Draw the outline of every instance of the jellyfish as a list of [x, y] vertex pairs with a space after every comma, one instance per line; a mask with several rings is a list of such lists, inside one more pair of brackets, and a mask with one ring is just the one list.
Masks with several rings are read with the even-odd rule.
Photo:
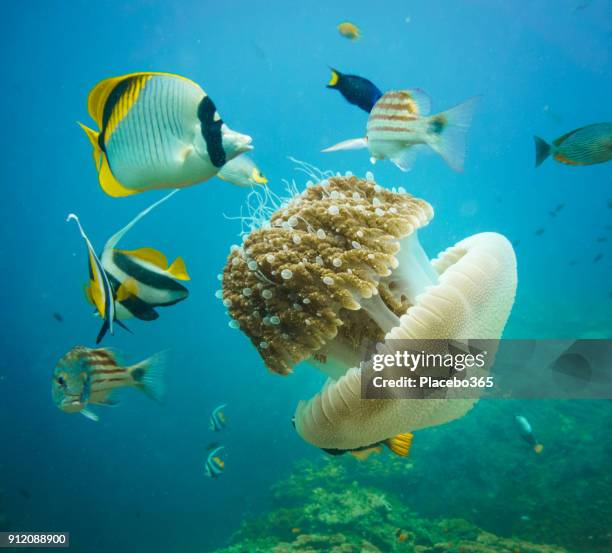
[[517, 283], [516, 260], [512, 246], [504, 236], [490, 232], [476, 234], [458, 242], [430, 260], [419, 241], [417, 232], [433, 219], [432, 205], [403, 191], [380, 187], [371, 176], [327, 176], [277, 205], [275, 210], [260, 208], [266, 219], [244, 231], [242, 244], [232, 248], [222, 275], [222, 297], [235, 328], [239, 328], [251, 341], [270, 371], [288, 376], [297, 364], [304, 361], [325, 373], [329, 378], [318, 394], [297, 404], [294, 421], [298, 434], [309, 443], [324, 449], [353, 450], [379, 443], [394, 436], [457, 419], [469, 411], [477, 399], [362, 399], [360, 379], [363, 344], [401, 340], [499, 338], [512, 308]]

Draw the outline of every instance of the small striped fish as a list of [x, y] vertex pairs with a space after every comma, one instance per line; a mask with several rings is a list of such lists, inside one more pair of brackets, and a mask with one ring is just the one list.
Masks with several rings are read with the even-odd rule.
[[100, 130], [96, 131], [81, 124], [93, 147], [93, 155], [101, 186], [110, 196], [125, 196], [153, 189], [186, 187], [212, 178], [226, 162], [241, 153], [252, 149], [250, 137], [233, 131], [224, 124], [212, 101], [198, 84], [181, 76], [166, 73], [142, 72], [106, 79], [97, 84], [90, 93], [88, 99], [88, 111]]
[[210, 419], [210, 423], [209, 427], [211, 430], [216, 432], [221, 430], [226, 427], [226, 418], [223, 410], [226, 406], [226, 404], [222, 404], [215, 408], [212, 413]]
[[388, 159], [403, 171], [410, 170], [415, 160], [419, 146], [425, 145], [437, 152], [453, 170], [459, 171], [463, 169], [465, 154], [465, 140], [476, 104], [477, 98], [473, 98], [453, 108], [441, 113], [429, 116], [430, 102], [426, 94], [419, 89], [387, 92], [377, 101], [370, 113], [367, 124], [366, 137], [344, 141], [322, 151], [324, 152], [368, 148], [371, 156], [371, 162]]
[[534, 137], [536, 150], [536, 168], [551, 155], [559, 162], [569, 165], [592, 165], [606, 162], [612, 160], [612, 123], [597, 123], [576, 129], [560, 137], [549, 144], [539, 137]]
[[219, 457], [219, 453], [225, 446], [219, 446], [212, 449], [207, 457], [205, 464], [205, 474], [209, 477], [213, 478], [217, 478], [224, 471], [225, 465], [224, 461]]
[[52, 386], [52, 398], [57, 407], [64, 412], [71, 413], [78, 412], [93, 420], [98, 420], [98, 416], [88, 409], [88, 405], [113, 405], [117, 403], [111, 396], [119, 388], [137, 388], [156, 401], [161, 401], [164, 393], [163, 375], [166, 362], [166, 353], [162, 352], [134, 365], [125, 367], [119, 364], [113, 351], [106, 349], [92, 349], [82, 346], [75, 346], [59, 360], [53, 373]]
[[190, 279], [184, 262], [180, 256], [170, 265], [163, 253], [151, 248], [142, 248], [134, 250], [121, 250], [116, 247], [125, 234], [141, 219], [156, 207], [167, 200], [179, 190], [175, 190], [137, 215], [133, 220], [115, 234], [107, 241], [99, 258], [95, 253], [93, 246], [82, 228], [77, 216], [72, 213], [67, 219], [76, 221], [87, 246], [89, 261], [89, 280], [85, 290], [86, 298], [96, 309], [97, 314], [103, 319], [103, 324], [95, 343], [100, 342], [108, 330], [113, 334], [113, 322], [125, 327], [121, 321], [134, 317], [141, 320], [150, 321], [158, 318], [157, 307], [174, 305], [188, 297], [188, 290], [176, 280], [184, 281]]

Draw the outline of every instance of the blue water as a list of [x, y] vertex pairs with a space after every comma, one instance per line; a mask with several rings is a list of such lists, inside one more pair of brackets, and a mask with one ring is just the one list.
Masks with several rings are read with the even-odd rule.
[[[13, 529], [71, 531], [74, 552], [207, 551], [224, 543], [246, 515], [263, 511], [269, 486], [299, 458], [320, 455], [296, 436], [290, 423], [296, 402], [317, 392], [322, 378], [306, 367], [286, 378], [269, 373], [247, 338], [229, 327], [224, 308], [214, 295], [231, 244], [238, 242], [239, 224], [224, 217], [238, 214], [247, 191], [216, 180], [184, 190], [143, 220], [125, 239], [126, 248], [155, 247], [171, 258], [183, 255], [191, 276], [189, 300], [161, 311], [155, 323], [131, 322], [132, 336], [120, 330], [104, 341], [134, 363], [165, 347], [171, 350], [167, 403], [161, 407], [135, 391], [127, 390], [117, 408], [99, 408], [100, 423], [60, 412], [50, 400], [51, 373], [58, 359], [77, 343], [92, 347], [100, 324], [82, 298], [87, 266], [84, 247], [74, 224], [65, 224], [67, 213], [77, 212], [96, 247], [162, 194], [154, 191], [125, 199], [107, 197], [98, 185], [90, 145], [75, 121], [87, 122], [86, 93], [102, 78], [138, 71], [156, 70], [184, 74], [202, 85], [230, 127], [253, 136], [254, 158], [280, 194], [284, 177], [305, 184], [289, 155], [327, 169], [364, 175], [370, 169], [384, 186], [401, 186], [434, 205], [436, 217], [420, 237], [430, 256], [470, 234], [487, 230], [503, 233], [517, 243], [519, 289], [506, 335], [520, 337], [610, 336], [612, 323], [611, 245], [612, 164], [572, 168], [549, 160], [534, 170], [533, 134], [551, 140], [584, 124], [610, 120], [612, 8], [605, 0], [594, 0], [576, 11], [579, 1], [364, 2], [352, 0], [315, 4], [286, 1], [254, 2], [91, 2], [7, 4], [3, 10], [0, 56], [4, 73], [0, 115], [3, 193], [1, 212], [3, 276], [2, 283], [0, 390], [0, 489], [4, 490], [3, 506]], [[454, 173], [434, 154], [419, 158], [412, 173], [402, 173], [387, 161], [371, 166], [364, 151], [321, 155], [321, 148], [363, 134], [366, 115], [326, 88], [330, 66], [369, 78], [384, 90], [419, 86], [430, 93], [434, 113], [475, 95], [482, 95], [470, 133], [465, 173]], [[218, 403], [227, 403], [227, 470], [215, 481], [205, 478], [202, 470], [207, 443], [218, 438], [208, 430], [208, 414]], [[347, 19], [360, 25], [364, 39], [354, 43], [339, 36], [334, 26]], [[548, 214], [559, 202], [567, 205], [556, 218]]]

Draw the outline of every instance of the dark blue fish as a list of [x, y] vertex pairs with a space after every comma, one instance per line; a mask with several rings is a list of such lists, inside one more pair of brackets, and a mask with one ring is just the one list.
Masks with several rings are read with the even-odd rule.
[[356, 105], [368, 113], [370, 113], [373, 107], [382, 96], [382, 92], [369, 80], [359, 76], [343, 74], [332, 68], [332, 75], [327, 87], [338, 90], [349, 103]]
[[226, 425], [226, 419], [223, 410], [226, 406], [226, 404], [222, 404], [215, 408], [212, 413], [210, 419], [210, 429], [216, 432], [222, 430]]
[[569, 165], [589, 165], [607, 162], [612, 159], [612, 123], [596, 123], [574, 130], [558, 138], [551, 144], [536, 136], [534, 137], [536, 150], [536, 168], [551, 155], [559, 162]]

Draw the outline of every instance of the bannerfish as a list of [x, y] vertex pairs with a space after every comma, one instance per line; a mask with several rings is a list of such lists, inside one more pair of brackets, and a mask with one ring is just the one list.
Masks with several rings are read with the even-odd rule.
[[368, 113], [370, 113], [373, 107], [383, 94], [374, 83], [365, 78], [354, 75], [343, 74], [337, 70], [332, 68], [332, 76], [326, 88], [338, 90], [348, 102], [359, 107]]
[[559, 162], [569, 165], [591, 165], [606, 162], [612, 160], [612, 123], [598, 123], [582, 127], [565, 134], [557, 139], [551, 144], [536, 136], [534, 137], [536, 152], [536, 167], [540, 166], [550, 155]]
[[224, 449], [224, 446], [218, 446], [211, 451], [208, 456], [205, 463], [205, 474], [209, 477], [213, 478], [217, 478], [224, 471], [225, 465], [224, 461], [218, 455], [221, 450]]
[[115, 353], [107, 348], [93, 349], [82, 346], [75, 346], [59, 360], [54, 370], [52, 382], [52, 398], [58, 408], [67, 413], [80, 413], [96, 422], [100, 418], [87, 407], [91, 405], [116, 405], [117, 401], [112, 397], [114, 392], [121, 388], [137, 388], [156, 401], [161, 401], [165, 392], [163, 378], [166, 361], [166, 353], [162, 352], [131, 366], [123, 366], [118, 363]]
[[342, 36], [351, 40], [357, 40], [361, 38], [361, 32], [359, 28], [353, 23], [347, 21], [342, 23], [338, 24], [337, 28], [339, 32]]
[[227, 422], [223, 410], [226, 406], [226, 404], [222, 404], [215, 408], [212, 413], [210, 419], [210, 423], [209, 427], [211, 430], [216, 432], [221, 430], [226, 427]]
[[89, 280], [85, 290], [87, 300], [95, 306], [97, 314], [103, 318], [103, 324], [95, 343], [100, 343], [107, 331], [114, 332], [113, 325], [115, 321], [121, 326], [126, 327], [121, 321], [134, 317], [146, 321], [156, 320], [159, 316], [155, 308], [173, 305], [188, 297], [188, 290], [176, 280], [185, 281], [190, 279], [184, 261], [179, 256], [170, 266], [163, 253], [151, 248], [142, 248], [134, 250], [121, 250], [116, 248], [119, 241], [135, 224], [152, 210], [175, 194], [179, 190], [174, 190], [136, 216], [131, 222], [112, 236], [106, 243], [99, 258], [96, 254], [76, 215], [71, 213], [67, 220], [75, 220], [88, 248], [89, 260]]
[[519, 428], [520, 434], [523, 439], [532, 447], [537, 454], [540, 454], [542, 451], [544, 446], [536, 441], [532, 428], [529, 422], [525, 417], [521, 416], [516, 416], [515, 419]]
[[93, 155], [101, 186], [106, 193], [117, 198], [153, 189], [188, 187], [214, 177], [225, 163], [241, 153], [252, 149], [251, 137], [233, 131], [223, 122], [212, 100], [199, 85], [182, 76], [155, 72], [140, 72], [107, 79], [97, 84], [88, 95], [88, 112], [98, 126], [99, 132], [80, 124], [93, 146]]
[[217, 177], [223, 180], [242, 187], [249, 187], [268, 184], [268, 180], [256, 165], [252, 159], [244, 154], [242, 154], [226, 163], [221, 169], [217, 175]]
[[429, 116], [430, 102], [426, 94], [417, 88], [412, 90], [392, 91], [385, 93], [373, 107], [367, 122], [366, 137], [344, 141], [322, 151], [327, 152], [367, 148], [371, 155], [370, 160], [373, 164], [378, 160], [389, 159], [404, 172], [410, 170], [417, 155], [418, 147], [425, 145], [437, 152], [454, 171], [462, 171], [465, 157], [465, 140], [478, 98], [472, 98], [457, 106], [439, 114]]

